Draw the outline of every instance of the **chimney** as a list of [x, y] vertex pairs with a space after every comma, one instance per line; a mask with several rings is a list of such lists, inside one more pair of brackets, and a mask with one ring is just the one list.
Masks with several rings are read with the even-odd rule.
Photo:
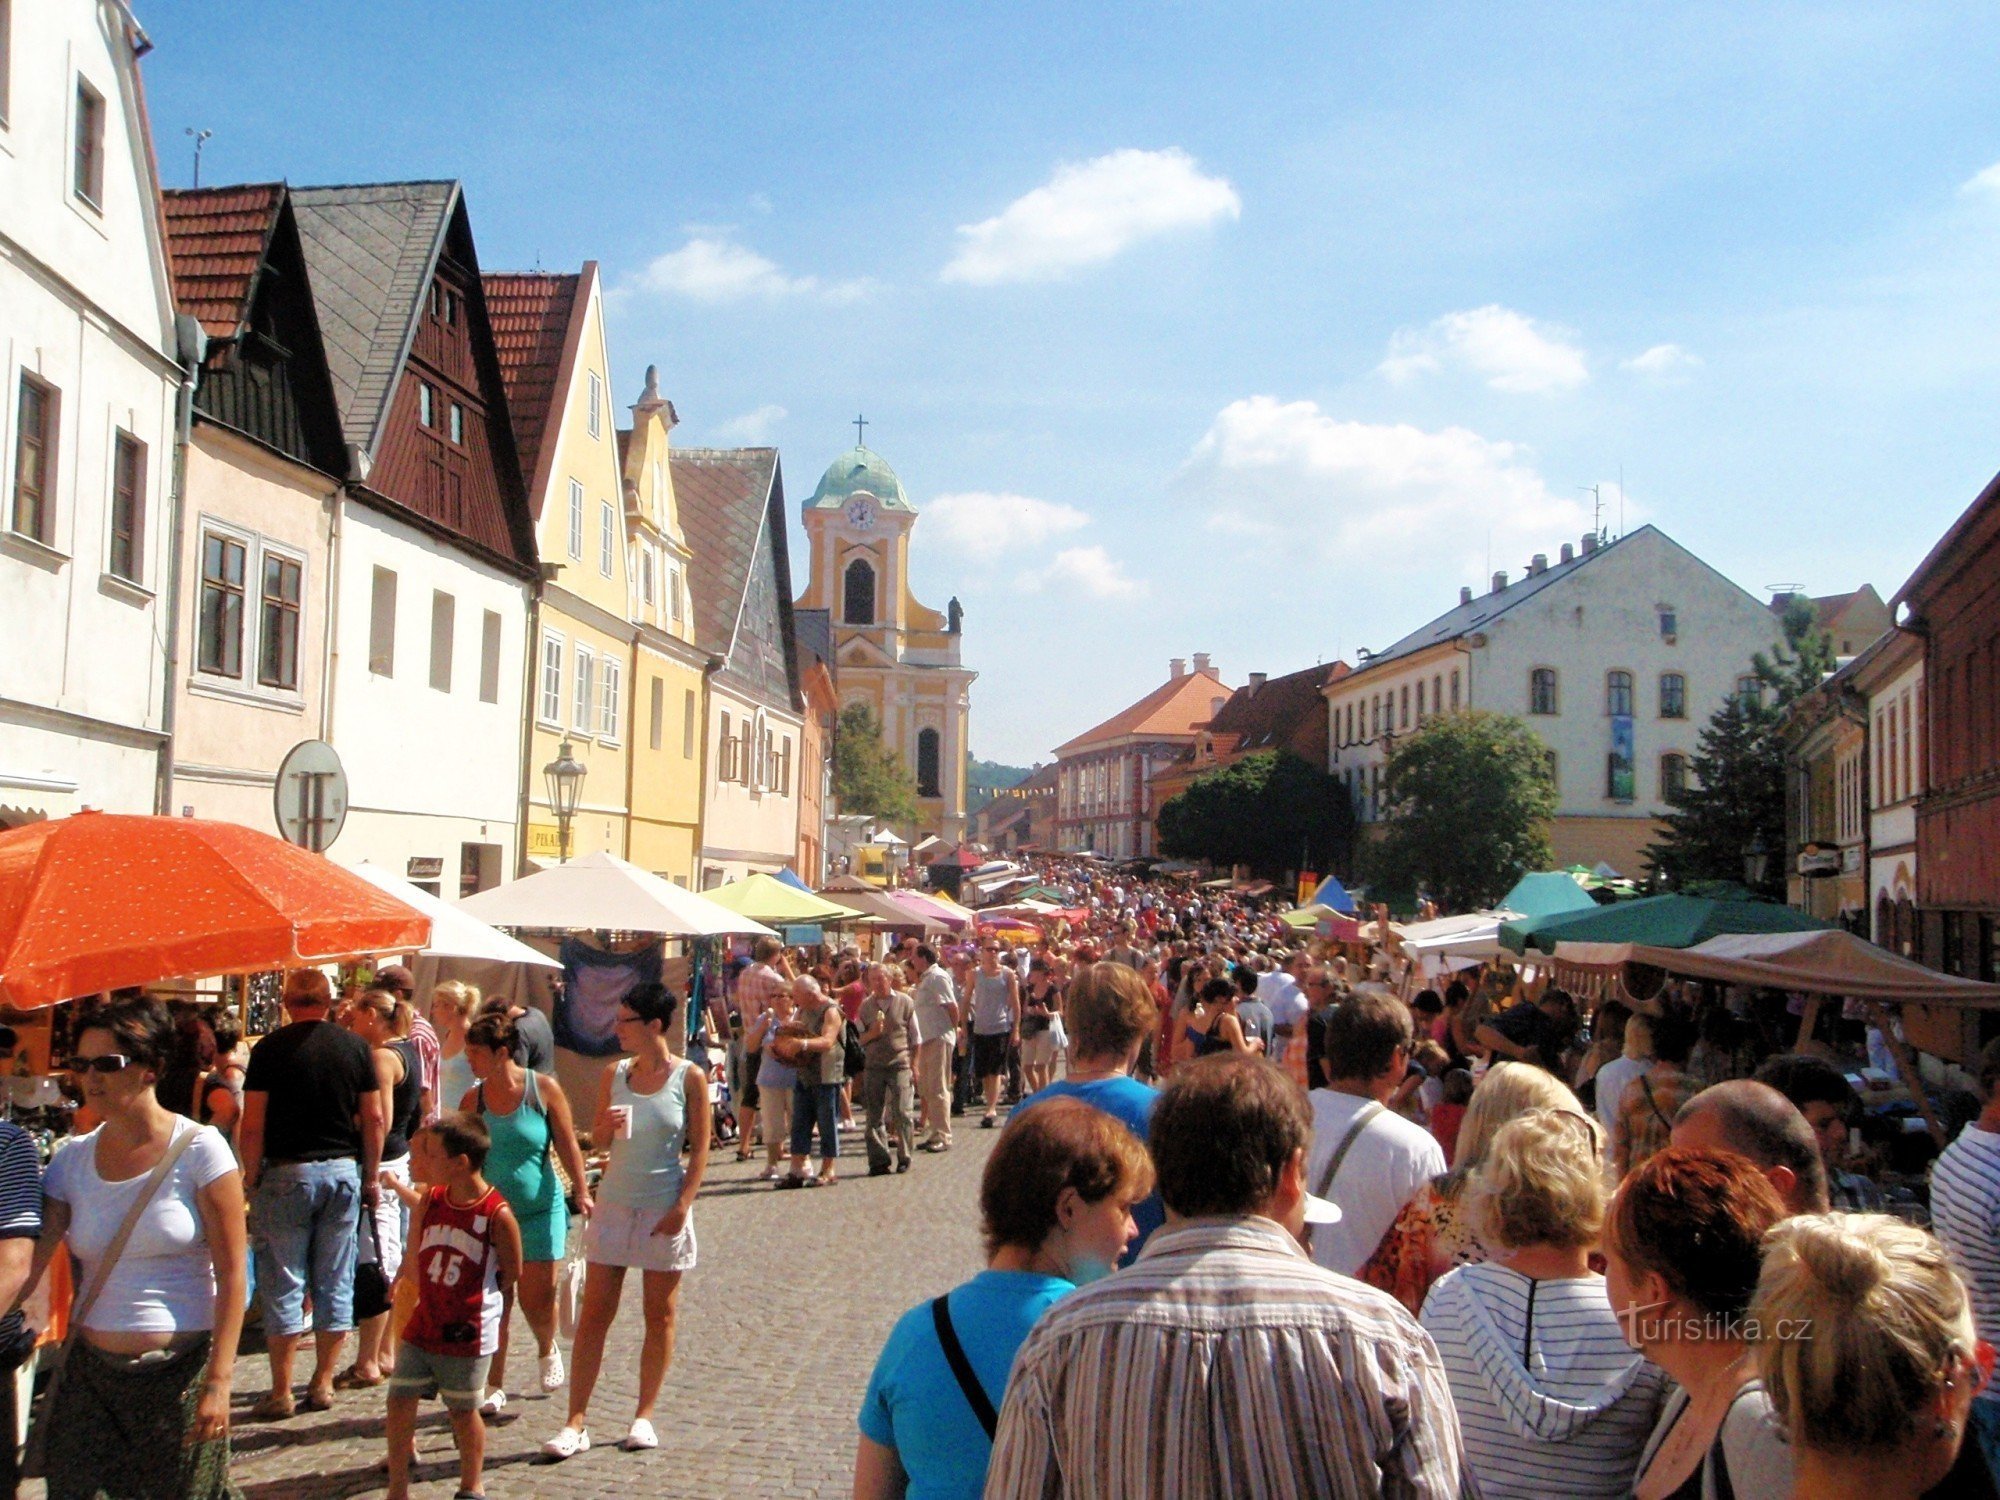
[[1492, 577], [1491, 592], [1497, 594], [1505, 590], [1508, 586], [1508, 575], [1506, 571], [1502, 570], [1494, 573]]
[[1596, 550], [1598, 543], [1596, 532], [1584, 534], [1581, 540], [1581, 554], [1588, 556]]
[[1548, 567], [1547, 555], [1543, 553], [1535, 553], [1531, 559], [1529, 570], [1531, 576], [1538, 575], [1546, 571]]
[[1268, 679], [1267, 673], [1261, 672], [1251, 672], [1248, 677], [1247, 692], [1248, 696], [1254, 696], [1256, 692], [1264, 686]]
[[1209, 653], [1194, 653], [1193, 658], [1193, 668], [1196, 673], [1211, 671], [1211, 657]]
[[1186, 659], [1177, 657], [1170, 659], [1170, 680], [1178, 680], [1186, 675]]
[[1574, 551], [1572, 545], [1566, 542], [1561, 545], [1560, 552], [1560, 563], [1569, 564], [1574, 558]]
[[1461, 586], [1459, 597], [1459, 602], [1461, 606], [1469, 605], [1472, 601], [1473, 596], [1471, 586]]

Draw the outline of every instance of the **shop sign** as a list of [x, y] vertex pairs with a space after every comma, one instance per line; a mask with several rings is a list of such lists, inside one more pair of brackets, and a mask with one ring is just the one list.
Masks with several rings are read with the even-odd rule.
[[442, 856], [412, 856], [407, 859], [407, 878], [412, 881], [435, 881], [441, 879], [443, 866]]
[[561, 856], [560, 828], [556, 825], [530, 822], [527, 831], [527, 853], [532, 858], [546, 860], [558, 860]]

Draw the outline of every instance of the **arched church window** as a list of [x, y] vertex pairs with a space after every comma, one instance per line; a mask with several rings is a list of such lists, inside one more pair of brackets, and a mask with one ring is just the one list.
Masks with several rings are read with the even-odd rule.
[[919, 795], [928, 798], [940, 797], [940, 735], [936, 729], [926, 728], [919, 731], [916, 744], [916, 771]]
[[876, 576], [873, 567], [864, 560], [856, 559], [847, 566], [844, 576], [843, 622], [850, 625], [871, 625], [876, 621]]

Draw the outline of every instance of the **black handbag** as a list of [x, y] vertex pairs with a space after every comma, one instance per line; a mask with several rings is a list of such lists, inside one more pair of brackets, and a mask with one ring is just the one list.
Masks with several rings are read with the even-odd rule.
[[391, 1286], [381, 1264], [379, 1236], [371, 1209], [364, 1202], [360, 1216], [362, 1232], [374, 1249], [374, 1259], [366, 1261], [357, 1260], [353, 1281], [353, 1315], [357, 1321], [387, 1313], [391, 1307]]
[[844, 1059], [844, 1075], [848, 1078], [857, 1077], [865, 1071], [866, 1055], [859, 1038], [859, 1031], [854, 1021], [846, 1021], [843, 1026], [842, 1039]]

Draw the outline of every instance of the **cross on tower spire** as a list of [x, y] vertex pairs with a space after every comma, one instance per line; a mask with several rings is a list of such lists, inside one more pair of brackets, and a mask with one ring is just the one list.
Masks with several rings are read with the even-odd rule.
[[857, 447], [865, 447], [865, 427], [868, 423], [864, 416], [858, 414], [853, 424], [857, 427]]

